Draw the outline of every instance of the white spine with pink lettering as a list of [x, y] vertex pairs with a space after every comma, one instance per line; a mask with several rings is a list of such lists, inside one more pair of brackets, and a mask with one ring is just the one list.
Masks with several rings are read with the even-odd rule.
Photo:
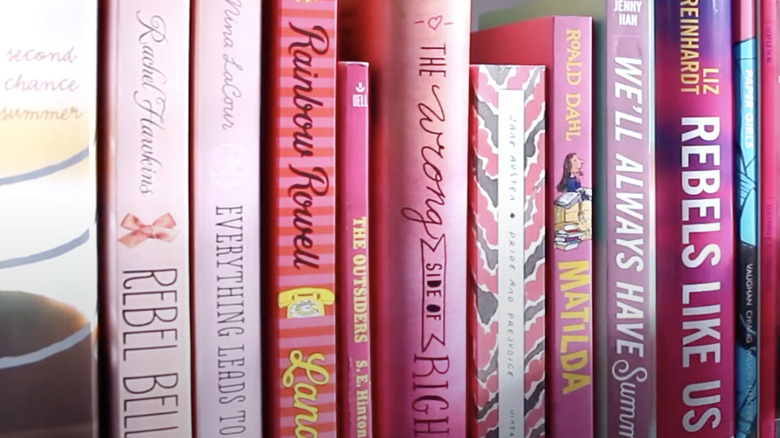
[[261, 391], [260, 254], [260, 75], [261, 61], [260, 52], [261, 0], [230, 1], [197, 1], [193, 3], [193, 48], [191, 96], [192, 214], [193, 361], [195, 436], [203, 438], [230, 437], [239, 438], [262, 437]]
[[107, 409], [103, 417], [104, 437], [188, 438], [192, 436], [191, 395], [188, 166], [189, 0], [107, 0], [104, 5], [101, 27], [104, 33], [99, 121], [101, 154], [99, 231], [102, 254], [100, 276], [103, 296], [102, 331], [107, 363], [106, 377]]

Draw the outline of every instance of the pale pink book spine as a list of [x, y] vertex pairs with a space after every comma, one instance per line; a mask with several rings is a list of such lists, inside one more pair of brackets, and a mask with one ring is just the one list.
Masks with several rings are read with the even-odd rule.
[[102, 179], [101, 184], [101, 277], [104, 302], [102, 321], [105, 330], [108, 365], [107, 375], [109, 414], [105, 419], [107, 437], [187, 438], [192, 436], [190, 326], [188, 164], [189, 2], [185, 0], [113, 0], [105, 2], [104, 21], [103, 94], [101, 120]]
[[195, 436], [202, 438], [233, 437], [258, 438], [262, 436], [261, 391], [260, 252], [260, 72], [261, 67], [260, 50], [261, 0], [216, 2], [201, 0], [193, 3], [193, 56], [191, 72], [192, 235], [193, 345]]
[[347, 438], [364, 438], [372, 436], [372, 408], [370, 304], [368, 267], [369, 263], [368, 229], [369, 225], [369, 173], [368, 169], [369, 141], [369, 109], [368, 105], [369, 65], [363, 62], [339, 62], [338, 67], [337, 112], [337, 168], [339, 185], [338, 202], [338, 281], [340, 293], [343, 298], [338, 314], [340, 324], [339, 363], [343, 377], [340, 381], [341, 393], [340, 436]]
[[548, 348], [550, 365], [548, 379], [550, 415], [549, 428], [551, 438], [594, 437], [594, 417], [592, 277], [593, 251], [592, 189], [593, 185], [592, 134], [592, 85], [593, 79], [592, 22], [589, 17], [555, 17], [553, 29], [553, 54], [551, 112], [553, 130], [548, 155], [548, 259], [550, 263], [548, 298], [549, 325]]
[[467, 436], [466, 331], [466, 249], [468, 173], [468, 123], [469, 39], [471, 2], [467, 0], [368, 0], [355, 5], [364, 31], [343, 43], [364, 46], [359, 50], [372, 69], [372, 208], [371, 240], [373, 265], [371, 270], [375, 317], [375, 387], [376, 436], [381, 437], [433, 436], [459, 438]]

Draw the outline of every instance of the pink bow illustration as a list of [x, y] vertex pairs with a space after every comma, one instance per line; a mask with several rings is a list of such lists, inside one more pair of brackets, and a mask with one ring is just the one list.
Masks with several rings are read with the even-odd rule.
[[118, 240], [128, 247], [133, 248], [147, 239], [158, 239], [166, 242], [170, 242], [175, 239], [179, 231], [173, 229], [177, 224], [169, 212], [157, 219], [150, 225], [145, 224], [138, 218], [132, 214], [127, 214], [119, 226], [132, 231]]

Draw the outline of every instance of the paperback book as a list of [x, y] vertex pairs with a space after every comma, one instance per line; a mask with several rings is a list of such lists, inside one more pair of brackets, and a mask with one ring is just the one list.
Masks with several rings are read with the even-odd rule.
[[540, 66], [474, 65], [471, 69], [471, 103], [469, 167], [470, 172], [468, 249], [470, 306], [469, 319], [471, 346], [469, 375], [472, 394], [469, 430], [473, 437], [539, 437], [545, 435], [545, 239], [544, 202], [546, 125], [545, 68]]
[[778, 13], [778, 0], [760, 0], [758, 4], [759, 10], [758, 60], [759, 66], [758, 120], [759, 126], [759, 188], [758, 195], [760, 200], [759, 227], [760, 236], [759, 253], [759, 333], [758, 344], [759, 387], [758, 392], [759, 402], [759, 438], [775, 438], [780, 420], [780, 400], [777, 389], [780, 381], [777, 377], [778, 356], [780, 352], [777, 348], [778, 342], [777, 289], [780, 284], [780, 275], [778, 271], [780, 244], [780, 215], [780, 182], [777, 177], [780, 167], [780, 69], [778, 63], [779, 50]]
[[[592, 144], [593, 51], [592, 21], [591, 17], [553, 16], [521, 21], [472, 33], [471, 62], [497, 64], [538, 64], [549, 68], [547, 93], [549, 137], [547, 147], [546, 205], [549, 210], [546, 219], [548, 237], [546, 252], [550, 268], [546, 270], [547, 282], [547, 357], [550, 365], [547, 377], [547, 429], [552, 437], [594, 437], [594, 420], [592, 278], [593, 251], [592, 247], [593, 227], [592, 213], [593, 191], [591, 168]], [[533, 40], [535, 44], [512, 50], [506, 50], [505, 41]]]
[[369, 170], [369, 64], [362, 62], [338, 62], [337, 113], [338, 130], [337, 169], [339, 182], [338, 205], [338, 285], [344, 299], [338, 309], [340, 344], [341, 402], [340, 428], [342, 436], [349, 438], [364, 438], [373, 436], [373, 406], [371, 343], [371, 294], [369, 270], [370, 250], [368, 237], [370, 220], [369, 205], [371, 180]]
[[333, 0], [306, 1], [274, 0], [269, 3], [269, 72], [267, 118], [268, 184], [266, 213], [270, 232], [266, 244], [270, 270], [265, 283], [268, 293], [267, 306], [271, 309], [267, 363], [272, 364], [267, 400], [270, 404], [268, 428], [270, 436], [318, 436], [322, 438], [335, 438], [337, 433], [336, 284], [336, 189], [336, 24], [337, 2]]
[[147, 435], [163, 438], [192, 437], [190, 304], [189, 211], [189, 69], [190, 35], [189, 0], [112, 0], [106, 2], [101, 21], [102, 30], [101, 95], [99, 122], [101, 151], [99, 192], [100, 202], [102, 321], [106, 362], [106, 409], [101, 436], [112, 438]]
[[736, 438], [750, 438], [758, 435], [759, 371], [758, 339], [762, 336], [759, 327], [759, 314], [761, 294], [759, 287], [758, 219], [759, 215], [758, 192], [759, 144], [756, 134], [757, 98], [756, 15], [755, 0], [739, 0], [734, 3], [734, 21], [735, 45], [734, 52], [735, 80], [734, 84], [736, 112], [736, 148], [735, 152], [737, 201], [736, 205], [737, 235], [737, 318], [735, 367], [736, 371]]
[[192, 266], [193, 348], [195, 436], [203, 438], [223, 437], [258, 438], [262, 437], [261, 380], [262, 346], [261, 327], [260, 248], [260, 120], [261, 116], [260, 85], [261, 65], [260, 42], [261, 0], [249, 0], [241, 2], [220, 2], [198, 1], [193, 3], [193, 42], [191, 76], [191, 140]]

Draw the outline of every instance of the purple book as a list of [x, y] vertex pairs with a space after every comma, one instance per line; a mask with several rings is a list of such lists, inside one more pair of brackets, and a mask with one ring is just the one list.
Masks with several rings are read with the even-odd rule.
[[653, 81], [652, 32], [653, 8], [649, 6], [633, 8], [634, 2], [610, 0], [607, 7], [606, 26], [606, 132], [606, 252], [606, 347], [607, 386], [606, 397], [606, 437], [623, 436], [630, 431], [635, 438], [649, 438], [655, 414], [655, 388], [657, 383], [654, 364], [655, 344], [653, 337], [654, 263], [655, 207], [653, 187], [654, 181]]
[[733, 129], [732, 41], [731, 29], [731, 1], [713, 0], [699, 6], [682, 6], [678, 3], [661, 1], [656, 3], [656, 64], [665, 67], [657, 70], [657, 143], [656, 163], [657, 175], [657, 291], [657, 347], [658, 389], [658, 406], [664, 407], [657, 423], [659, 437], [689, 437], [730, 438], [735, 434], [734, 304], [735, 300], [735, 242], [733, 172], [734, 137]]

